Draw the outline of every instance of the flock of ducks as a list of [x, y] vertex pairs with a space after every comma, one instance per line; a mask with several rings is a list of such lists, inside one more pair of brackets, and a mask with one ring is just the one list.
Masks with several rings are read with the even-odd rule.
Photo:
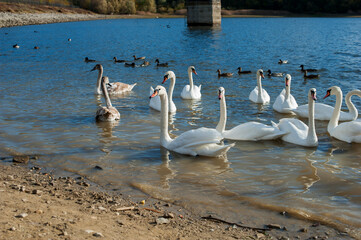
[[[173, 71], [166, 71], [162, 83], [171, 80], [168, 91], [161, 85], [150, 87], [149, 107], [161, 112], [160, 141], [161, 146], [178, 153], [196, 156], [204, 156], [219, 157], [226, 153], [235, 144], [223, 144], [223, 139], [252, 141], [282, 139], [283, 141], [306, 147], [314, 147], [318, 145], [318, 140], [315, 127], [315, 120], [329, 120], [328, 131], [331, 136], [342, 141], [361, 143], [361, 119], [357, 119], [359, 113], [351, 100], [351, 96], [356, 95], [361, 97], [361, 90], [350, 91], [346, 96], [346, 103], [350, 112], [342, 112], [342, 90], [336, 86], [330, 87], [327, 91], [325, 98], [333, 95], [337, 97], [335, 107], [320, 103], [316, 103], [316, 88], [311, 88], [308, 92], [308, 104], [299, 106], [291, 93], [291, 74], [285, 74], [285, 87], [276, 99], [272, 108], [279, 113], [290, 113], [309, 119], [308, 125], [296, 118], [283, 118], [277, 123], [272, 122], [272, 126], [253, 121], [240, 124], [230, 130], [226, 130], [227, 112], [225, 93], [225, 89], [221, 86], [217, 92], [220, 103], [220, 117], [218, 125], [214, 128], [200, 128], [187, 131], [172, 140], [168, 133], [168, 113], [175, 113], [177, 109], [173, 99], [173, 93], [177, 77]], [[99, 108], [96, 114], [96, 119], [100, 121], [117, 121], [120, 117], [119, 112], [112, 106], [109, 95], [130, 92], [137, 83], [131, 85], [119, 82], [110, 83], [108, 77], [103, 76], [103, 65], [97, 64], [91, 71], [98, 70], [96, 93], [104, 95], [106, 106]], [[257, 85], [249, 94], [250, 101], [260, 104], [270, 104], [270, 97], [266, 90], [262, 88], [263, 69], [259, 69], [256, 73]], [[190, 99], [197, 100], [201, 99], [201, 85], [197, 86], [193, 83], [193, 74], [198, 75], [194, 66], [189, 66], [188, 71], [189, 84], [184, 87], [180, 95], [182, 99]], [[342, 123], [338, 121], [349, 121]], [[217, 74], [221, 74], [219, 69]]]
[[[147, 57], [136, 57], [136, 55], [133, 55], [133, 60], [136, 61], [140, 60], [144, 60], [140, 65], [136, 65], [136, 63], [134, 62], [128, 63], [131, 62], [127, 60], [117, 59], [117, 57], [113, 57], [113, 62], [116, 63], [124, 63], [124, 66], [127, 67], [143, 67], [150, 66], [150, 62], [149, 61], [145, 61], [145, 58]], [[168, 67], [168, 63], [160, 63], [159, 59], [155, 59], [156, 67]], [[88, 63], [92, 62], [96, 62], [97, 61], [93, 59], [89, 59], [88, 57], [84, 57], [84, 62]]]

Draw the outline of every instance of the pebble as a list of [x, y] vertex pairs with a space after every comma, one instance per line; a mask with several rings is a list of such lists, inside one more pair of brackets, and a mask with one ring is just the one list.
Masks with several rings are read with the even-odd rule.
[[308, 232], [308, 229], [306, 228], [302, 228], [298, 231], [301, 232], [306, 232], [304, 233]]
[[32, 194], [37, 194], [38, 195], [42, 193], [42, 191], [37, 189], [34, 189], [32, 192]]
[[92, 234], [94, 235], [92, 236], [97, 237], [104, 237], [102, 233], [98, 232], [96, 232]]
[[101, 206], [99, 206], [98, 209], [102, 211], [106, 211], [106, 208], [105, 208]]
[[144, 205], [145, 204], [145, 200], [141, 200], [143, 201], [140, 201], [140, 204]]
[[26, 213], [22, 213], [20, 214], [15, 216], [15, 217], [20, 218], [24, 218], [28, 216], [28, 214]]
[[165, 213], [163, 217], [166, 218], [174, 218], [175, 217], [173, 213]]
[[10, 229], [9, 227], [9, 231], [15, 231], [17, 229], [15, 227], [11, 227]]
[[85, 230], [85, 232], [89, 234], [95, 232], [92, 230]]
[[156, 219], [156, 223], [159, 224], [168, 224], [169, 223], [169, 219], [161, 217], [160, 217]]

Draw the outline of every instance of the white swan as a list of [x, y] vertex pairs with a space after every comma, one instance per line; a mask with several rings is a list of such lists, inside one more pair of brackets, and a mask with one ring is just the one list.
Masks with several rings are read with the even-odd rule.
[[257, 86], [251, 92], [249, 96], [249, 99], [254, 102], [256, 103], [260, 103], [265, 104], [270, 102], [270, 97], [266, 90], [262, 88], [261, 78], [264, 78], [263, 70], [261, 69], [260, 68], [257, 72]]
[[254, 122], [254, 121], [241, 124], [229, 130], [225, 130], [226, 123], [227, 119], [227, 115], [225, 95], [225, 90], [222, 86], [218, 90], [218, 95], [220, 102], [220, 119], [216, 129], [218, 132], [222, 133], [223, 137], [227, 139], [238, 140], [250, 141], [267, 140], [275, 139], [280, 137], [286, 133], [281, 131], [276, 127], [263, 124], [258, 122]]
[[307, 147], [313, 147], [318, 145], [318, 139], [316, 134], [314, 116], [314, 102], [316, 99], [316, 88], [311, 88], [308, 93], [308, 100], [310, 108], [309, 109], [309, 120], [308, 127], [305, 123], [298, 119], [292, 118], [284, 118], [280, 120], [278, 124], [273, 124], [283, 131], [287, 133], [282, 137], [282, 140], [291, 143]]
[[291, 94], [290, 92], [291, 84], [291, 79], [292, 79], [290, 74], [287, 74], [285, 77], [285, 88], [276, 99], [273, 105], [273, 109], [278, 112], [283, 113], [290, 113], [292, 109], [294, 109], [298, 107], [298, 105], [295, 99]]
[[[131, 84], [127, 84], [119, 82], [111, 83], [109, 83], [109, 78], [107, 78], [106, 81], [107, 89], [109, 94], [121, 94], [132, 90], [137, 83]], [[103, 73], [103, 68], [101, 64], [97, 64], [91, 71], [98, 70], [97, 86], [96, 90], [96, 94], [102, 94], [101, 87], [101, 81]]]
[[[361, 97], [361, 91], [359, 90], [353, 90], [349, 92], [348, 92], [345, 98], [345, 101], [347, 106], [349, 110], [349, 112], [340, 111], [340, 114], [339, 121], [349, 121], [356, 120], [358, 116], [358, 111], [353, 103], [352, 104], [351, 97], [354, 95]], [[333, 110], [334, 112], [334, 107], [331, 106], [326, 104], [320, 103], [315, 103], [315, 119], [318, 120], [330, 120], [332, 116]], [[307, 118], [308, 118], [308, 104], [305, 104], [300, 106], [292, 111], [300, 117]], [[341, 94], [342, 92], [340, 88]], [[337, 102], [337, 97], [336, 100]]]
[[325, 98], [331, 95], [336, 95], [336, 102], [334, 110], [332, 114], [332, 118], [329, 122], [327, 129], [331, 136], [343, 141], [350, 143], [352, 142], [361, 143], [361, 121], [357, 120], [342, 123], [338, 124], [342, 102], [342, 92], [340, 88], [335, 85], [327, 90], [327, 93], [324, 98]]
[[[170, 77], [171, 81], [168, 91], [168, 97], [169, 109], [169, 113], [175, 113], [177, 109], [172, 99], [173, 93], [174, 88], [176, 80], [176, 77], [173, 71], [169, 71], [165, 73], [164, 79], [162, 83], [163, 85]], [[156, 96], [150, 99], [150, 101], [149, 106], [154, 109], [158, 111], [161, 111], [161, 104], [160, 97], [158, 96]], [[150, 95], [154, 93], [154, 91], [153, 87], [150, 87]]]
[[96, 115], [96, 120], [99, 121], [108, 121], [108, 122], [121, 119], [120, 118], [120, 115], [118, 111], [115, 107], [113, 107], [109, 97], [108, 92], [106, 88], [106, 81], [108, 77], [103, 76], [101, 82], [102, 90], [106, 103], [106, 107], [101, 107], [97, 110]]
[[191, 99], [196, 100], [201, 99], [201, 85], [197, 86], [193, 84], [193, 77], [192, 73], [197, 74], [194, 66], [189, 66], [188, 69], [189, 85], [184, 86], [184, 87], [181, 93], [181, 98], [186, 99]]
[[155, 89], [153, 94], [150, 97], [160, 96], [161, 104], [161, 114], [160, 137], [160, 144], [167, 149], [181, 154], [185, 154], [195, 156], [200, 155], [204, 156], [217, 157], [224, 155], [234, 144], [227, 145], [221, 144], [222, 136], [218, 131], [214, 129], [204, 128], [199, 128], [194, 130], [190, 130], [181, 134], [181, 135], [174, 139], [170, 138], [168, 131], [168, 100], [167, 93], [164, 87], [159, 85]]

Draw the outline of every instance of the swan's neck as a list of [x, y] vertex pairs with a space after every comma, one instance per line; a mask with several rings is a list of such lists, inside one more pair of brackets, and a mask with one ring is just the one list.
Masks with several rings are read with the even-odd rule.
[[263, 99], [263, 93], [261, 80], [261, 76], [257, 76], [257, 80], [258, 94], [258, 100], [260, 103]]
[[172, 140], [169, 135], [168, 132], [168, 99], [166, 95], [160, 95], [161, 105], [161, 132], [160, 137], [161, 145], [164, 147], [166, 147]]
[[175, 87], [176, 77], [174, 76], [171, 77], [171, 82], [169, 87], [168, 94], [169, 103], [173, 102], [172, 97], [173, 95], [174, 85]]
[[353, 103], [352, 104], [351, 97], [354, 95], [359, 95], [357, 96], [361, 97], [361, 92], [357, 90], [353, 90], [353, 91], [348, 92], [345, 98], [345, 101], [347, 106], [349, 110], [349, 112], [354, 118], [355, 120], [358, 116], [358, 111]]
[[315, 128], [314, 111], [315, 101], [314, 101], [311, 96], [309, 99], [309, 109], [308, 107], [309, 114], [308, 131], [307, 138], [309, 142], [315, 142], [317, 141], [317, 137]]
[[106, 86], [106, 84], [103, 80], [102, 83], [102, 91], [106, 102], [107, 108], [113, 107], [112, 106], [112, 105], [108, 92]]
[[194, 89], [193, 88], [193, 78], [192, 71], [188, 71], [189, 80], [190, 90]]
[[286, 85], [285, 98], [287, 100], [288, 100], [290, 96], [290, 82], [287, 87]]
[[96, 92], [97, 94], [101, 94], [101, 80], [103, 73], [103, 69], [101, 66], [98, 72], [97, 85]]
[[328, 132], [330, 132], [335, 128], [339, 125], [338, 124], [340, 113], [342, 102], [342, 92], [337, 91], [335, 95], [336, 95], [336, 101], [334, 110], [331, 118], [328, 125]]
[[217, 131], [221, 133], [222, 133], [226, 130], [225, 129], [227, 118], [227, 114], [226, 103], [225, 96], [223, 96], [220, 101], [220, 117], [219, 122], [216, 128]]

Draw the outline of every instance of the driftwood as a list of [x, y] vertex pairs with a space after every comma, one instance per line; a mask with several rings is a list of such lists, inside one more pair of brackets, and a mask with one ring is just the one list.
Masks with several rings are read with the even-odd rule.
[[115, 211], [124, 211], [129, 210], [133, 210], [136, 208], [133, 206], [129, 206], [131, 207], [123, 207], [115, 209]]
[[229, 222], [212, 216], [210, 214], [209, 216], [203, 217], [201, 218], [204, 219], [209, 220], [217, 222], [226, 223], [224, 224], [234, 225], [241, 228], [254, 230], [260, 232], [265, 233], [263, 232], [268, 231], [271, 229], [262, 228], [252, 227], [246, 226], [236, 223]]
[[141, 208], [149, 211], [152, 211], [158, 213], [162, 213], [162, 212], [155, 209], [144, 207], [145, 208]]

